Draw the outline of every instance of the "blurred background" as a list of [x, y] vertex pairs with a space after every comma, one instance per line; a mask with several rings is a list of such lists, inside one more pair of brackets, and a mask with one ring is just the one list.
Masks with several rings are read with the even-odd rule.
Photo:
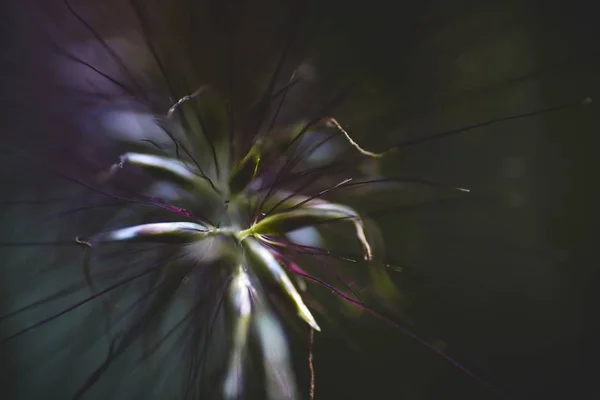
[[[369, 218], [381, 228], [390, 278], [399, 291], [397, 306], [418, 332], [489, 383], [484, 386], [389, 325], [364, 315], [315, 336], [316, 399], [484, 399], [593, 398], [597, 395], [595, 338], [597, 265], [592, 249], [595, 230], [596, 178], [597, 94], [600, 90], [598, 32], [591, 3], [574, 1], [475, 1], [366, 2], [334, 1], [299, 3], [290, 18], [286, 1], [241, 2], [244, 13], [217, 12], [225, 2], [144, 2], [160, 52], [167, 57], [168, 74], [179, 88], [198, 87], [201, 81], [222, 79], [223, 26], [235, 26], [237, 56], [232, 69], [241, 104], [270, 73], [274, 56], [281, 51], [279, 29], [302, 19], [290, 60], [309, 61], [314, 68], [314, 87], [301, 107], [320, 102], [332, 87], [350, 87], [349, 97], [335, 112], [364, 147], [380, 151], [400, 142], [510, 116], [564, 106], [557, 111], [494, 123], [460, 134], [400, 149], [379, 167], [383, 175], [406, 174], [469, 188], [470, 195], [455, 197], [406, 191], [352, 202], [373, 211]], [[117, 91], [88, 68], [64, 62], [64, 48], [113, 76], [125, 75], [60, 1], [2, 1], [0, 30], [2, 42], [0, 100], [2, 104], [2, 192], [4, 200], [49, 190], [63, 196], [62, 188], [45, 188], [38, 167], [7, 156], [14, 149], [52, 165], [74, 166], [85, 160], [91, 171], [111, 159], [113, 136], [98, 127], [93, 111], [118, 102]], [[72, 1], [125, 60], [151, 94], [146, 102], [161, 105], [159, 76], [144, 47], [142, 29], [127, 3], [83, 1]], [[60, 281], [35, 281], [35, 276], [14, 273], [24, 257], [42, 266], [51, 257], [61, 258], [60, 249], [3, 246], [0, 273], [0, 307], [2, 314], [33, 299], [45, 286], [61, 286]], [[0, 349], [1, 398], [24, 398], [19, 387], [45, 383], [14, 366], [13, 357], [53, 331], [53, 325]], [[5, 206], [2, 210], [2, 242], [12, 242], [63, 229], [54, 223], [37, 225], [32, 214]], [[305, 345], [291, 348], [297, 360], [299, 388], [308, 387]], [[183, 21], [199, 30], [189, 41], [178, 40]], [[343, 316], [348, 311], [331, 295], [327, 311]], [[71, 376], [73, 365], [65, 363], [62, 376]], [[213, 14], [228, 18], [205, 22]], [[579, 105], [591, 97], [589, 106]]]

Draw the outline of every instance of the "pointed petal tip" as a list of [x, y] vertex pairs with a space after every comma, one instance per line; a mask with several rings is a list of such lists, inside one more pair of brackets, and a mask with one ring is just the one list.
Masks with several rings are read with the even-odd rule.
[[320, 332], [321, 330], [319, 326], [314, 318], [311, 313], [308, 310], [304, 312], [300, 311], [299, 312], [299, 316], [310, 326], [315, 330]]

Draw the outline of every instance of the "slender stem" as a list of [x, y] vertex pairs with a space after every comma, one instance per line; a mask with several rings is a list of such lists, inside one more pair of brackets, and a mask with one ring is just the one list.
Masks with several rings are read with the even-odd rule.
[[310, 330], [309, 343], [309, 348], [308, 361], [310, 377], [309, 396], [310, 400], [314, 400], [315, 386], [315, 375], [313, 361], [313, 356], [314, 334], [314, 330], [311, 326]]

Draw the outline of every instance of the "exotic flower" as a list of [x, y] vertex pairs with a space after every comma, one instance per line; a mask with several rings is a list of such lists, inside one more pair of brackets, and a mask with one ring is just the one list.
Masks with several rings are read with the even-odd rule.
[[[15, 173], [5, 188], [26, 182], [23, 192], [1, 204], [45, 206], [66, 202], [70, 208], [49, 216], [53, 221], [64, 217], [52, 232], [46, 220], [27, 215], [36, 230], [15, 221], [26, 241], [1, 241], [0, 246], [59, 246], [66, 251], [23, 256], [22, 265], [30, 265], [28, 257], [44, 259], [44, 267], [6, 268], [11, 286], [23, 281], [27, 288], [7, 295], [8, 312], [1, 316], [0, 354], [12, 340], [86, 306], [102, 312], [84, 320], [65, 318], [53, 334], [31, 341], [56, 351], [57, 357], [43, 357], [69, 369], [69, 375], [44, 365], [38, 370], [47, 384], [77, 398], [96, 394], [102, 399], [115, 397], [113, 391], [125, 396], [169, 398], [183, 386], [182, 398], [255, 398], [257, 393], [273, 399], [299, 397], [288, 333], [309, 331], [310, 398], [314, 397], [313, 339], [328, 328], [327, 308], [306, 284], [315, 284], [338, 296], [351, 312], [366, 312], [383, 320], [466, 373], [475, 376], [434, 345], [420, 338], [396, 318], [399, 292], [386, 271], [401, 269], [382, 257], [383, 240], [362, 199], [367, 199], [385, 213], [385, 201], [396, 211], [405, 197], [388, 195], [388, 189], [403, 189], [408, 185], [446, 190], [461, 196], [470, 190], [385, 171], [383, 163], [407, 148], [500, 122], [567, 109], [571, 104], [487, 120], [434, 134], [394, 137], [367, 132], [371, 140], [356, 136], [343, 122], [351, 111], [337, 109], [346, 97], [327, 81], [336, 73], [320, 76], [315, 65], [326, 65], [306, 49], [298, 33], [314, 30], [318, 42], [325, 40], [332, 21], [317, 24], [322, 4], [270, 1], [262, 7], [253, 2], [113, 2], [62, 2], [40, 6], [39, 14], [61, 15], [43, 35], [39, 64], [51, 65], [50, 82], [32, 97], [27, 87], [9, 96], [12, 111], [25, 98], [37, 106], [22, 108], [8, 153], [18, 153], [35, 183]], [[334, 267], [339, 260], [353, 265], [351, 284], [347, 284]], [[381, 115], [396, 114], [394, 103], [385, 111], [363, 99], [355, 105]], [[153, 386], [121, 376], [124, 369], [133, 375], [140, 364]], [[36, 184], [56, 198], [21, 200], [20, 194], [38, 194]], [[47, 118], [57, 131], [46, 133], [44, 113], [56, 106], [58, 118]], [[428, 25], [431, 15], [414, 18], [407, 13], [406, 22]], [[363, 295], [362, 279], [371, 279], [373, 292]], [[388, 308], [380, 312], [367, 304], [375, 298]], [[73, 142], [62, 130], [63, 123], [76, 131]], [[16, 351], [20, 362], [31, 355], [28, 348]], [[109, 374], [119, 384], [96, 385]], [[361, 89], [378, 95], [368, 78]], [[50, 175], [68, 185], [39, 181]], [[389, 76], [398, 74], [397, 63], [389, 64]], [[28, 86], [35, 87], [39, 80], [27, 75]], [[66, 95], [59, 107], [54, 90]], [[32, 25], [28, 11], [23, 13], [26, 26]], [[62, 29], [63, 18], [76, 24]], [[343, 242], [344, 252], [336, 250], [336, 242]], [[73, 225], [68, 218], [84, 214]], [[36, 132], [35, 140], [20, 131]], [[51, 96], [37, 96], [50, 87]], [[110, 368], [121, 362], [131, 368]], [[314, 50], [334, 58], [328, 50]]]
[[[183, 190], [178, 198], [171, 198], [171, 202], [178, 202], [178, 207], [150, 197], [146, 200], [152, 205], [164, 208], [179, 216], [180, 221], [144, 223], [94, 234], [86, 238], [78, 237], [76, 241], [93, 249], [110, 242], [138, 242], [179, 244], [181, 254], [190, 263], [198, 264], [193, 268], [205, 268], [219, 259], [227, 261], [230, 277], [226, 296], [232, 327], [230, 331], [230, 360], [223, 386], [223, 396], [236, 399], [241, 390], [237, 385], [243, 381], [244, 361], [250, 326], [254, 325], [266, 361], [277, 357], [276, 365], [265, 361], [265, 366], [281, 371], [289, 371], [286, 346], [281, 326], [273, 321], [265, 293], [269, 292], [277, 298], [279, 306], [292, 310], [314, 330], [321, 330], [292, 277], [298, 266], [291, 267], [292, 261], [285, 254], [286, 247], [295, 246], [285, 234], [305, 228], [338, 221], [347, 221], [353, 224], [357, 243], [363, 247], [364, 260], [372, 260], [372, 252], [360, 215], [350, 207], [325, 201], [320, 197], [330, 190], [342, 189], [353, 181], [349, 178], [310, 197], [297, 192], [290, 192], [281, 187], [282, 178], [299, 169], [290, 163], [304, 136], [315, 134], [315, 128], [332, 127], [344, 135], [347, 140], [362, 156], [379, 157], [374, 154], [363, 150], [333, 118], [305, 123], [301, 128], [282, 129], [294, 133], [284, 136], [284, 144], [266, 135], [255, 143], [243, 157], [230, 163], [221, 143], [200, 147], [196, 143], [201, 133], [208, 140], [205, 124], [201, 117], [202, 111], [195, 110], [198, 125], [184, 125], [189, 119], [185, 102], [197, 97], [201, 90], [192, 95], [182, 98], [170, 109], [164, 122], [170, 124], [173, 131], [184, 133], [181, 137], [169, 136], [175, 145], [188, 155], [188, 160], [181, 158], [178, 148], [175, 154], [160, 154], [129, 152], [120, 156], [120, 160], [98, 176], [104, 182], [110, 180], [123, 168], [134, 166], [153, 174], [163, 182]], [[269, 394], [273, 397], [282, 390], [293, 396], [291, 373], [285, 373], [269, 383]], [[211, 216], [198, 217], [194, 216], [194, 202], [199, 200], [204, 203]], [[199, 161], [212, 155], [214, 164], [213, 173], [206, 173]], [[326, 141], [310, 145], [311, 152], [318, 150]], [[268, 169], [259, 161], [264, 158], [269, 158]], [[217, 250], [211, 249], [211, 242], [220, 243]], [[294, 164], [307, 163], [300, 156]], [[279, 381], [284, 389], [273, 387]], [[187, 199], [186, 209], [179, 207]], [[180, 119], [173, 118], [178, 111]], [[216, 225], [211, 218], [218, 218]], [[90, 275], [88, 264], [85, 271]]]

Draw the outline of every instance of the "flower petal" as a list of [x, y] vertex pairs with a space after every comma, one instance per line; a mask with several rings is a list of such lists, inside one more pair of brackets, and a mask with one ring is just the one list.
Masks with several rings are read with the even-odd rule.
[[294, 208], [268, 216], [258, 222], [250, 228], [249, 233], [256, 235], [264, 235], [279, 234], [288, 232], [316, 224], [331, 221], [348, 219], [351, 220], [355, 227], [357, 237], [362, 245], [365, 260], [372, 260], [372, 254], [371, 248], [366, 238], [362, 220], [359, 214], [350, 207], [323, 201], [317, 202], [308, 202], [300, 207], [295, 209]]
[[269, 399], [293, 399], [297, 398], [294, 375], [292, 371], [286, 337], [280, 324], [277, 319], [268, 310], [264, 309], [258, 313], [254, 326], [261, 345], [263, 356], [263, 364], [265, 368], [266, 388], [266, 392]]
[[206, 177], [199, 171], [197, 166], [191, 163], [182, 161], [169, 157], [155, 155], [143, 153], [128, 152], [120, 156], [120, 161], [112, 166], [108, 172], [103, 175], [102, 179], [106, 180], [116, 173], [118, 169], [123, 167], [126, 163], [150, 170], [163, 175], [166, 179], [174, 181], [180, 184], [191, 185], [203, 194], [212, 194], [214, 193], [210, 184]]
[[100, 243], [128, 241], [156, 242], [171, 243], [187, 243], [202, 239], [208, 236], [212, 232], [205, 226], [197, 223], [185, 222], [166, 222], [164, 223], [156, 223], [137, 225], [119, 229], [94, 235], [87, 239], [77, 239], [77, 241], [85, 244], [92, 245]]
[[256, 174], [260, 160], [260, 151], [259, 147], [255, 145], [250, 150], [248, 153], [236, 168], [232, 171], [229, 182], [230, 192], [235, 195], [244, 189], [254, 178]]
[[257, 272], [266, 275], [277, 283], [277, 285], [295, 305], [299, 316], [318, 332], [320, 329], [314, 318], [287, 274], [275, 257], [268, 249], [263, 246], [253, 237], [248, 237], [242, 241], [244, 247], [249, 261], [257, 270]]
[[226, 399], [236, 399], [240, 397], [243, 389], [239, 386], [243, 383], [243, 368], [244, 358], [251, 318], [252, 307], [251, 296], [252, 286], [248, 276], [241, 264], [237, 269], [229, 288], [228, 295], [228, 302], [233, 312], [234, 326], [232, 332], [232, 348], [226, 377], [223, 388], [223, 394]]

